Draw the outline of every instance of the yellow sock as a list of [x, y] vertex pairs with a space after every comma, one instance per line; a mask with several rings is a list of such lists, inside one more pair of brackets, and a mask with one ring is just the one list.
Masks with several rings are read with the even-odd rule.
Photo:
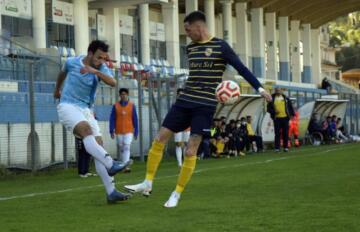
[[181, 169], [180, 174], [178, 178], [177, 185], [175, 191], [179, 193], [182, 193], [186, 185], [190, 179], [195, 168], [197, 158], [196, 155], [192, 155], [194, 156], [186, 156], [184, 157], [184, 161]]
[[161, 143], [157, 141], [153, 141], [153, 142], [148, 154], [147, 165], [147, 170], [145, 179], [151, 181], [154, 179], [156, 172], [163, 156], [164, 144]]

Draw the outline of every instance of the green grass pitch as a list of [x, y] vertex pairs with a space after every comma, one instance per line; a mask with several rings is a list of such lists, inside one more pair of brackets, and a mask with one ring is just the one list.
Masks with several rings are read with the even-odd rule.
[[[310, 146], [292, 150], [288, 153], [274, 153], [268, 152], [258, 155], [249, 155], [244, 158], [216, 159], [198, 161], [196, 172], [183, 194], [178, 207], [173, 209], [167, 209], [162, 206], [174, 188], [179, 170], [174, 159], [165, 159], [160, 166], [151, 197], [147, 198], [135, 194], [129, 201], [113, 205], [106, 205], [104, 190], [98, 177], [80, 179], [74, 169], [52, 171], [35, 175], [30, 174], [4, 177], [0, 178], [0, 232], [29, 231], [82, 231], [86, 232], [93, 231], [107, 232], [114, 231], [259, 231], [337, 231], [360, 231], [360, 144], [346, 144], [315, 147]], [[119, 190], [126, 183], [137, 183], [143, 179], [145, 168], [143, 163], [136, 162], [131, 174], [117, 174], [116, 179]]]

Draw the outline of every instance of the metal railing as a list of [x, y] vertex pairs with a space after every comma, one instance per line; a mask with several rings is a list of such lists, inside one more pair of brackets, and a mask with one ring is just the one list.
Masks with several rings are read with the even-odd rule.
[[[26, 83], [19, 92], [0, 92], [0, 137], [0, 164], [9, 167], [21, 168], [35, 171], [55, 165], [61, 165], [66, 169], [71, 162], [76, 162], [75, 139], [72, 133], [67, 132], [58, 121], [56, 109], [56, 102], [52, 97], [51, 87], [46, 87], [44, 91], [40, 86], [47, 82], [42, 82], [40, 69], [46, 63], [41, 56], [33, 56], [32, 60], [28, 60], [27, 69], [24, 73], [26, 81], [17, 81], [20, 85]], [[117, 88], [113, 88], [102, 85], [98, 88], [95, 110], [103, 136], [105, 149], [115, 157], [117, 153], [117, 147], [115, 141], [111, 139], [108, 129], [109, 125], [108, 121], [112, 106], [118, 99], [118, 88], [123, 87], [130, 88], [130, 98], [137, 107], [139, 118], [139, 139], [133, 142], [131, 149], [131, 154], [143, 161], [148, 149], [165, 116], [175, 99], [177, 87], [183, 87], [185, 80], [184, 76], [164, 77], [157, 75], [148, 75], [137, 71], [133, 78], [124, 78], [116, 71]], [[349, 100], [344, 122], [345, 126], [350, 134], [359, 134], [360, 95], [345, 93], [340, 93], [338, 98]], [[320, 98], [325, 92], [314, 89], [307, 90], [289, 90], [286, 94], [295, 99], [298, 107], [310, 101]]]
[[[18, 168], [35, 171], [55, 165], [62, 165], [66, 169], [71, 162], [76, 162], [75, 140], [73, 135], [67, 131], [58, 121], [56, 109], [57, 102], [52, 97], [54, 82], [46, 82], [42, 81], [40, 70], [44, 64], [41, 57], [33, 56], [33, 59], [28, 61], [24, 80], [14, 81], [19, 85], [18, 92], [0, 92], [0, 110], [6, 113], [0, 116], [0, 165], [10, 168]], [[155, 75], [146, 76], [138, 71], [134, 79], [124, 78], [116, 72], [117, 87], [113, 88], [100, 84], [97, 93], [97, 99], [95, 105], [95, 111], [103, 136], [105, 149], [115, 157], [117, 153], [117, 147], [115, 141], [111, 139], [108, 132], [109, 118], [112, 106], [118, 98], [118, 88], [127, 86], [130, 90], [130, 98], [138, 108], [140, 130], [139, 139], [133, 143], [132, 150], [133, 155], [143, 160], [149, 146], [165, 115], [175, 98], [176, 88], [183, 85], [184, 77], [162, 77]]]

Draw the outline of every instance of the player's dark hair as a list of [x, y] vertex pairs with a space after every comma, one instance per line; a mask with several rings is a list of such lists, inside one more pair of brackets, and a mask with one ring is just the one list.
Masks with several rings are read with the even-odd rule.
[[200, 11], [194, 11], [190, 13], [185, 17], [183, 22], [186, 23], [192, 24], [193, 23], [197, 21], [201, 21], [205, 23], [206, 21], [206, 17], [204, 13]]
[[119, 90], [119, 94], [122, 94], [124, 92], [127, 94], [129, 94], [129, 89], [125, 88], [120, 88]]
[[99, 49], [104, 52], [108, 52], [109, 48], [109, 44], [108, 46], [104, 41], [98, 40], [94, 40], [89, 44], [88, 48], [88, 52], [92, 52], [93, 54]]

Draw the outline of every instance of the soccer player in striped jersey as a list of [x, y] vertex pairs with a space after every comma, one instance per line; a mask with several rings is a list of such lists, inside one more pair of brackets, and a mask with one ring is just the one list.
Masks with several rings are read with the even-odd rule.
[[171, 193], [170, 197], [164, 206], [169, 208], [177, 206], [180, 196], [191, 177], [196, 165], [196, 154], [203, 136], [210, 136], [210, 129], [216, 108], [217, 102], [215, 95], [215, 90], [217, 86], [222, 80], [222, 76], [225, 70], [226, 64], [230, 64], [268, 101], [272, 100], [271, 95], [266, 92], [256, 78], [242, 63], [231, 47], [224, 41], [210, 35], [207, 28], [205, 15], [199, 11], [195, 11], [186, 16], [184, 20], [184, 25], [187, 35], [192, 41], [187, 47], [187, 52], [189, 64], [189, 77], [186, 83], [184, 91], [178, 98], [164, 119], [162, 126], [149, 151], [147, 163], [147, 167], [145, 179], [142, 183], [134, 185], [126, 185], [125, 187], [128, 191], [135, 192], [139, 192], [146, 196], [150, 195], [154, 178], [163, 155], [164, 147], [173, 134], [191, 127], [191, 135], [186, 148], [184, 160], [178, 179], [175, 190]]

